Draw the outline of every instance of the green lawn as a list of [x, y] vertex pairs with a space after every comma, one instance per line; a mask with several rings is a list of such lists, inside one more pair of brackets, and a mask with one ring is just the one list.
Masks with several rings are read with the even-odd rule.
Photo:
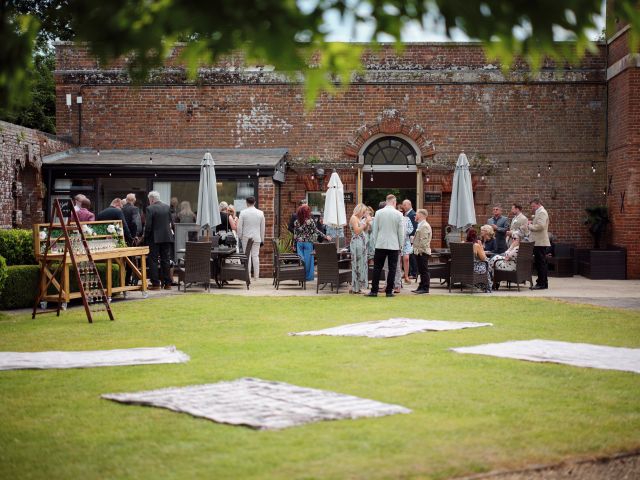
[[[0, 478], [86, 479], [101, 478], [270, 478], [277, 479], [300, 478], [441, 478], [581, 456], [626, 451], [640, 447], [640, 375], [453, 353], [451, 347], [512, 340], [540, 338], [640, 348], [640, 315], [636, 312], [572, 305], [520, 297], [502, 298], [433, 296], [366, 299], [357, 296], [273, 298], [204, 295], [195, 293], [144, 301], [114, 303], [115, 323], [102, 318], [89, 326], [81, 308], [32, 320], [26, 315], [0, 317], [0, 351], [82, 350], [174, 345], [192, 356], [187, 364], [63, 370], [0, 372]], [[229, 380], [249, 376], [349, 394], [410, 407], [414, 413], [380, 418], [322, 422], [271, 433], [223, 425], [162, 409], [118, 404], [98, 398], [101, 393], [135, 391]], [[322, 328], [352, 322], [394, 317], [494, 322], [494, 327], [448, 332], [416, 334], [392, 339], [287, 336], [288, 332]]]

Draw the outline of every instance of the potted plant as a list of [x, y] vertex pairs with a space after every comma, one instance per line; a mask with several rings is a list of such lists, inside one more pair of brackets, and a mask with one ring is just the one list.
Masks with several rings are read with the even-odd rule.
[[608, 206], [596, 206], [586, 208], [587, 216], [584, 221], [584, 224], [589, 226], [589, 231], [593, 238], [594, 244], [594, 249], [605, 248], [605, 243], [600, 244], [606, 234], [607, 227], [610, 222], [608, 214]]

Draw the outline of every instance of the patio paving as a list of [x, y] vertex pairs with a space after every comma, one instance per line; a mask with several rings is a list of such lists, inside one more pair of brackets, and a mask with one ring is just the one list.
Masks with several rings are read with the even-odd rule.
[[[640, 280], [593, 280], [580, 276], [565, 278], [549, 278], [549, 290], [531, 290], [527, 287], [521, 287], [520, 293], [514, 287], [509, 290], [504, 287], [490, 294], [478, 293], [472, 293], [468, 287], [463, 290], [453, 288], [450, 294], [446, 285], [440, 285], [436, 279], [431, 282], [430, 295], [473, 295], [481, 297], [508, 296], [518, 296], [556, 299], [573, 303], [584, 303], [606, 307], [610, 307], [640, 310]], [[328, 285], [316, 295], [316, 282], [307, 282], [307, 290], [303, 289], [292, 282], [281, 283], [279, 291], [273, 287], [271, 277], [252, 281], [249, 291], [242, 282], [232, 282], [221, 289], [212, 286], [210, 295], [276, 296], [282, 297], [291, 296], [318, 296], [335, 295]], [[158, 291], [150, 292], [150, 297], [180, 294], [184, 294], [175, 287], [170, 291]], [[417, 283], [403, 286], [400, 296], [414, 296], [411, 290], [417, 287]], [[188, 292], [206, 293], [201, 286], [189, 287]], [[342, 286], [339, 295], [348, 295], [348, 287]], [[138, 292], [129, 296], [139, 298]], [[386, 301], [382, 295], [378, 300]], [[367, 301], [377, 301], [372, 298]]]

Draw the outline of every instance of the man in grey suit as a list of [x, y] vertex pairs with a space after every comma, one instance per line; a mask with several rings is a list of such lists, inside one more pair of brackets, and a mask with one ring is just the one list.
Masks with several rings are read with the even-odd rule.
[[150, 204], [147, 208], [146, 213], [146, 221], [144, 231], [145, 244], [149, 246], [150, 250], [149, 257], [149, 271], [151, 283], [150, 290], [157, 290], [161, 288], [161, 282], [159, 277], [158, 264], [160, 264], [162, 279], [162, 286], [167, 290], [171, 289], [172, 280], [170, 272], [170, 261], [174, 240], [174, 234], [172, 216], [170, 206], [160, 201], [160, 194], [156, 191], [151, 191], [148, 195]]
[[536, 284], [533, 289], [548, 289], [547, 269], [546, 256], [547, 250], [550, 245], [548, 230], [549, 218], [546, 209], [542, 206], [539, 198], [534, 198], [530, 203], [532, 211], [534, 214], [533, 220], [529, 222], [528, 228], [530, 241], [534, 243], [534, 264], [538, 274]]
[[253, 266], [254, 278], [259, 278], [260, 269], [259, 254], [260, 247], [263, 245], [265, 236], [265, 220], [264, 213], [255, 207], [255, 197], [251, 196], [246, 198], [247, 208], [242, 211], [239, 217], [237, 231], [238, 236], [241, 240], [243, 248], [247, 245], [249, 239], [253, 239], [253, 244], [249, 257], [249, 272]]
[[393, 194], [386, 197], [386, 206], [376, 212], [372, 230], [372, 236], [375, 247], [373, 277], [371, 290], [367, 296], [372, 297], [377, 297], [381, 272], [386, 259], [388, 263], [388, 270], [386, 286], [386, 297], [394, 297], [393, 288], [399, 254], [404, 242], [404, 238], [403, 215], [396, 208], [396, 198]]

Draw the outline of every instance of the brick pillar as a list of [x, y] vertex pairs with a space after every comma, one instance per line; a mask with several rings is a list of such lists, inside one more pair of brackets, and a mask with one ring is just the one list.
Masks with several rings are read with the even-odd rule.
[[608, 128], [609, 136], [607, 162], [607, 172], [609, 180], [608, 204], [612, 226], [612, 243], [627, 248], [627, 278], [640, 279], [640, 245], [638, 241], [640, 234], [640, 130], [638, 126], [640, 122], [640, 52], [629, 52], [628, 31], [623, 31], [620, 35], [609, 40], [609, 51], [607, 77], [608, 87]]

